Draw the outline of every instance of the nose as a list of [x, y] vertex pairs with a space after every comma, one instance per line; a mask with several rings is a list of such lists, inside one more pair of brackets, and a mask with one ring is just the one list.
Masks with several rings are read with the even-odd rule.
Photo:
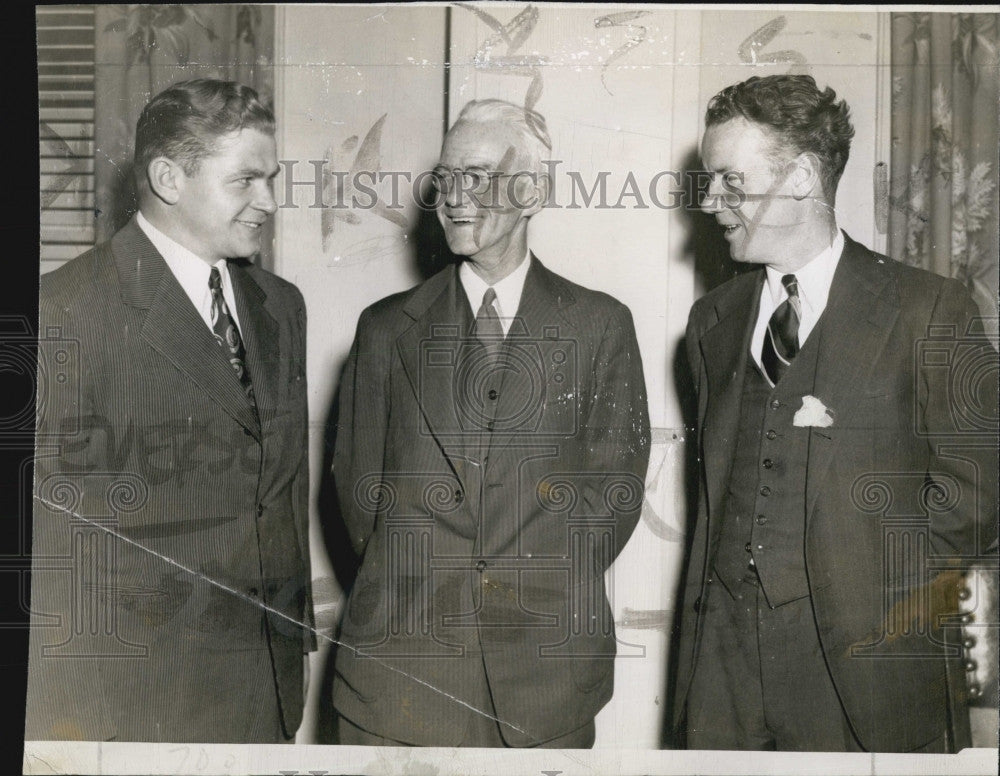
[[254, 208], [271, 215], [277, 211], [277, 204], [273, 192], [274, 180], [260, 181], [256, 189], [256, 195], [253, 204]]
[[455, 174], [448, 183], [443, 197], [444, 201], [449, 207], [456, 208], [462, 206], [468, 193], [465, 189], [465, 180], [461, 174]]
[[723, 211], [723, 188], [721, 182], [722, 176], [717, 173], [711, 173], [708, 178], [708, 183], [704, 195], [701, 199], [699, 206], [704, 213], [711, 214], [715, 214]]

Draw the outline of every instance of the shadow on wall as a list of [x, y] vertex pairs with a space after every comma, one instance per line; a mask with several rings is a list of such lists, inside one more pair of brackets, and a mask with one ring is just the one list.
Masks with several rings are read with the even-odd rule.
[[[343, 517], [332, 475], [332, 469], [338, 431], [341, 384], [346, 366], [346, 359], [339, 368], [331, 401], [326, 413], [321, 471], [317, 508], [325, 548], [331, 563], [337, 585], [342, 592], [342, 604], [349, 596], [359, 570], [360, 559], [355, 555]], [[420, 209], [417, 222], [409, 232], [407, 242], [411, 247], [411, 254], [408, 259], [416, 269], [421, 282], [459, 259], [448, 248], [440, 225], [433, 211]], [[332, 691], [334, 669], [338, 646], [334, 643], [328, 654], [314, 687], [319, 687], [325, 701], [320, 703], [315, 732], [315, 744], [336, 744], [336, 714], [328, 700]], [[335, 639], [339, 641], [339, 621], [322, 625]], [[342, 614], [347, 608], [341, 604], [337, 609]]]
[[[664, 693], [666, 697], [660, 743], [663, 748], [681, 748], [683, 743], [674, 732], [673, 723], [677, 710], [673, 689], [677, 686], [678, 641], [681, 618], [689, 613], [683, 612], [684, 581], [687, 577], [691, 542], [697, 515], [699, 474], [697, 434], [697, 399], [683, 336], [675, 344], [671, 363], [673, 382], [680, 405], [685, 431], [684, 459], [685, 549], [680, 576], [681, 583], [675, 598]], [[679, 260], [693, 264], [695, 279], [695, 294], [697, 298], [725, 282], [751, 269], [751, 265], [738, 264], [730, 259], [729, 247], [714, 217], [689, 204], [682, 212], [681, 224], [688, 234]], [[682, 166], [686, 180], [691, 180], [693, 172], [704, 168], [696, 147], [685, 156]]]

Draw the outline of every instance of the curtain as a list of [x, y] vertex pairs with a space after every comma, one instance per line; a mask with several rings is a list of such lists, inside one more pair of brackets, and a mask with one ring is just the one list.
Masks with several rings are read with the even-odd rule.
[[[151, 97], [175, 82], [198, 77], [211, 77], [238, 81], [257, 90], [265, 104], [273, 101], [274, 7], [255, 5], [96, 5], [95, 148], [96, 241], [106, 240], [126, 223], [138, 207], [132, 175], [135, 125], [141, 111]], [[271, 220], [262, 238], [261, 264], [270, 269], [274, 226]]]
[[996, 337], [998, 274], [998, 194], [997, 190], [998, 120], [1000, 113], [1000, 69], [998, 65], [998, 14], [895, 13], [891, 15], [892, 132], [889, 250], [892, 257], [964, 282], [985, 316], [993, 318], [991, 334]]
[[[998, 336], [998, 211], [998, 116], [1000, 112], [999, 14], [892, 13], [891, 17], [892, 133], [889, 235], [889, 254], [909, 264], [962, 280], [977, 303], [995, 348]], [[997, 729], [997, 634], [993, 627], [969, 628], [964, 634], [972, 745], [995, 746]], [[994, 622], [997, 599], [997, 572], [978, 568], [966, 577], [964, 595], [980, 622]]]

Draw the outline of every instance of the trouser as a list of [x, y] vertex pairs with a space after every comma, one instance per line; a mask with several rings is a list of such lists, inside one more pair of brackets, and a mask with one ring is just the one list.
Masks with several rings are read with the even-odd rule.
[[809, 595], [770, 609], [755, 574], [750, 570], [731, 592], [717, 580], [706, 599], [702, 638], [688, 701], [688, 749], [772, 750], [852, 752], [863, 751], [852, 732], [824, 660]]

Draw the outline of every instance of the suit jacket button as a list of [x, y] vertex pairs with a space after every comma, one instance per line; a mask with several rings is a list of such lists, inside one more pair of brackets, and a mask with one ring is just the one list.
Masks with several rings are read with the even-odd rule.
[[780, 400], [775, 399], [771, 401], [770, 405], [772, 409], [776, 410], [780, 408], [781, 404]]
[[771, 469], [773, 466], [773, 460], [769, 458], [767, 458], [763, 460], [762, 464], [765, 469]]
[[767, 522], [767, 518], [766, 516], [762, 514], [758, 514], [756, 517], [756, 522], [758, 525], [762, 525], [766, 523]]
[[262, 504], [258, 504], [257, 507], [257, 513], [258, 517], [262, 516], [264, 512], [264, 507]]
[[776, 431], [772, 430], [768, 430], [765, 435], [768, 440], [773, 440], [775, 439], [777, 435]]
[[454, 499], [456, 503], [461, 503], [464, 499], [464, 495], [463, 490], [459, 489], [454, 492]]
[[694, 601], [693, 608], [696, 613], [700, 613], [702, 601], [702, 599], [700, 596]]
[[770, 495], [771, 493], [771, 489], [767, 486], [762, 486], [759, 491], [762, 496], [766, 497]]
[[496, 400], [498, 396], [498, 392], [494, 389], [490, 389], [488, 393], [488, 398], [491, 400]]
[[744, 547], [744, 549], [747, 553], [751, 552], [751, 543], [747, 542]]
[[484, 572], [488, 565], [485, 560], [479, 560], [476, 564], [476, 570], [481, 573]]
[[487, 426], [488, 430], [492, 431], [494, 429], [495, 423], [492, 419], [487, 424]]
[[256, 587], [253, 587], [249, 588], [248, 592], [251, 597], [257, 597], [259, 593], [258, 589]]

